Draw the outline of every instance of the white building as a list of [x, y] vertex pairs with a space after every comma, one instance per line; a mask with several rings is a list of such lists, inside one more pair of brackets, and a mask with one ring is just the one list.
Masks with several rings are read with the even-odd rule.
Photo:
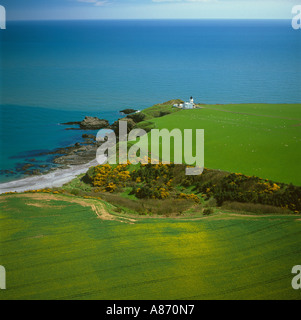
[[184, 109], [194, 109], [195, 107], [194, 101], [193, 97], [191, 97], [189, 102], [185, 102], [183, 108]]
[[191, 97], [189, 102], [185, 102], [182, 104], [178, 104], [172, 105], [175, 107], [185, 109], [194, 109], [195, 107], [194, 101], [193, 97]]

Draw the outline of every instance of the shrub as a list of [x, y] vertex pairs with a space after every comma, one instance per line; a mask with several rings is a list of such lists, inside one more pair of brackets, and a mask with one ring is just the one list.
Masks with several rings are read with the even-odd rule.
[[200, 200], [198, 196], [194, 194], [190, 194], [180, 193], [178, 196], [179, 199], [191, 200], [197, 203], [201, 202], [200, 201]]
[[215, 198], [213, 197], [212, 197], [206, 202], [205, 207], [215, 207], [217, 206], [217, 202]]
[[206, 215], [210, 215], [214, 213], [214, 210], [211, 208], [206, 208], [203, 210], [203, 214]]
[[73, 189], [69, 192], [73, 195], [78, 196], [80, 194], [80, 190], [78, 189]]
[[190, 200], [180, 200], [168, 199], [164, 200], [154, 199], [142, 199], [141, 203], [145, 211], [160, 215], [180, 214], [186, 211], [192, 207], [194, 206], [194, 202]]
[[[98, 192], [119, 192], [125, 187], [132, 187], [131, 194], [140, 199], [162, 199], [177, 198], [199, 202], [199, 198], [195, 194], [202, 193], [204, 199], [209, 199], [206, 205], [208, 207], [222, 206], [226, 202], [251, 203], [283, 208], [298, 213], [301, 211], [301, 187], [279, 183], [253, 176], [248, 176], [238, 173], [229, 173], [217, 170], [205, 169], [202, 175], [196, 176], [185, 176], [185, 165], [164, 164], [160, 163], [153, 165], [149, 163], [141, 165], [136, 169], [131, 172], [128, 165], [121, 165], [113, 166], [107, 165], [91, 168], [86, 175], [84, 180], [89, 181]], [[185, 193], [185, 188], [191, 189], [191, 194]], [[145, 160], [150, 162], [149, 158], [145, 156]], [[77, 187], [77, 185], [73, 185], [69, 188]], [[85, 190], [90, 191], [87, 187]]]
[[168, 199], [164, 200], [156, 199], [146, 199], [136, 200], [128, 199], [116, 194], [108, 193], [102, 194], [102, 199], [109, 202], [117, 207], [116, 211], [122, 211], [122, 208], [129, 209], [138, 213], [142, 215], [151, 214], [165, 215], [176, 214], [182, 213], [195, 206], [195, 202], [188, 200], [180, 200]]
[[269, 205], [258, 204], [250, 203], [230, 202], [225, 202], [222, 207], [222, 208], [239, 212], [244, 212], [248, 213], [249, 212], [259, 214], [289, 214], [292, 212], [291, 211], [287, 209]]
[[159, 117], [161, 117], [171, 114], [171, 111], [167, 110], [165, 111], [160, 111]]
[[92, 185], [98, 189], [94, 190], [97, 192], [114, 192], [127, 184], [125, 183], [131, 179], [130, 173], [127, 169], [127, 165], [122, 165], [112, 166], [107, 164], [105, 165], [101, 165], [94, 168], [93, 174], [90, 173]]
[[131, 119], [136, 123], [142, 122], [145, 118], [145, 114], [144, 114], [140, 112], [139, 113], [131, 114], [126, 117], [130, 119]]

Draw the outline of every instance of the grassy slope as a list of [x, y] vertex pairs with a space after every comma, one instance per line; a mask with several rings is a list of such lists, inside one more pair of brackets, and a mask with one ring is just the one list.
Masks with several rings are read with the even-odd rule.
[[301, 137], [300, 133], [301, 127], [301, 104], [243, 104], [239, 105], [206, 105], [204, 109], [184, 110], [159, 118], [152, 119], [156, 128], [166, 128], [170, 130], [174, 128], [187, 129], [191, 128], [205, 129], [205, 167], [217, 169], [233, 172], [240, 172], [249, 175], [254, 175], [276, 181], [301, 185], [300, 165], [301, 161]]
[[158, 104], [148, 108], [147, 108], [141, 111], [145, 116], [145, 120], [150, 120], [157, 117], [160, 117], [161, 112], [165, 112], [174, 113], [181, 111], [180, 109], [171, 107], [176, 103], [180, 103], [179, 102], [178, 100], [172, 100], [163, 104]]
[[[0, 299], [58, 299], [62, 298], [75, 299], [215, 299], [301, 299], [300, 292], [291, 288], [291, 267], [300, 263], [300, 244], [301, 222], [292, 216], [275, 216], [261, 217], [233, 216], [225, 214], [199, 220], [151, 219], [143, 218], [133, 225], [112, 221], [101, 221], [89, 208], [63, 201], [43, 201], [25, 199], [20, 196], [9, 196], [5, 202], [1, 197], [0, 226], [0, 264], [5, 266], [7, 271], [7, 290], [0, 291]], [[43, 207], [29, 206], [25, 203], [40, 205]]]

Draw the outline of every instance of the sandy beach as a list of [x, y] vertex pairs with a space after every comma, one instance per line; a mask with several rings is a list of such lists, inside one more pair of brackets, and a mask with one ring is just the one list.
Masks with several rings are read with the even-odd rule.
[[60, 187], [69, 182], [79, 175], [86, 172], [90, 167], [99, 165], [96, 159], [88, 163], [81, 165], [77, 165], [71, 166], [67, 169], [57, 169], [54, 171], [44, 175], [33, 176], [5, 183], [0, 183], [0, 194], [8, 192], [24, 192], [24, 191], [41, 189], [45, 188]]

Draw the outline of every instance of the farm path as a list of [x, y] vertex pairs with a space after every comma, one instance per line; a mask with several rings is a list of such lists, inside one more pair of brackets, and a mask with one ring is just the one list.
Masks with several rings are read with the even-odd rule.
[[[104, 220], [117, 221], [130, 224], [132, 224], [137, 221], [131, 218], [116, 216], [109, 213], [104, 206], [99, 200], [68, 197], [63, 195], [45, 194], [35, 194], [25, 194], [13, 195], [17, 197], [25, 198], [37, 201], [44, 201], [44, 203], [35, 204], [33, 203], [25, 203], [30, 206], [45, 207], [51, 207], [51, 205], [46, 202], [53, 201], [61, 201], [78, 204], [84, 207], [90, 207], [96, 214], [99, 219]], [[7, 197], [2, 197], [3, 201]], [[53, 208], [57, 208], [57, 206]]]

